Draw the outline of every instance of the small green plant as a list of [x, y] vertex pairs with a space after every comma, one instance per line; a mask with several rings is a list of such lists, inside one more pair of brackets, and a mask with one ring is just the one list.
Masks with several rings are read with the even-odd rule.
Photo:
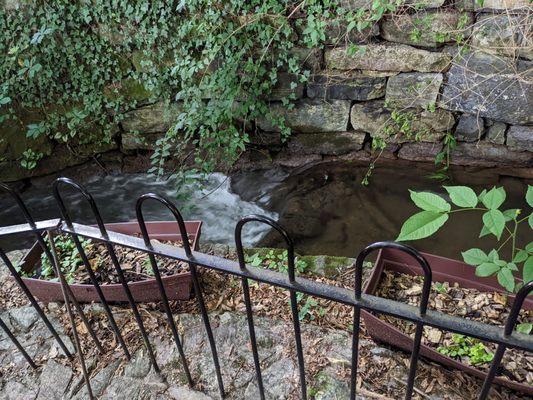
[[[54, 242], [60, 262], [60, 268], [64, 275], [68, 284], [74, 283], [74, 275], [79, 268], [83, 265], [83, 261], [74, 242], [70, 236], [54, 236]], [[44, 252], [41, 256], [41, 277], [50, 281], [58, 281], [58, 278], [54, 268]], [[86, 239], [87, 240], [80, 240], [83, 250], [88, 249], [93, 245], [90, 240]]]
[[31, 149], [26, 149], [22, 154], [22, 158], [20, 162], [21, 166], [26, 169], [30, 170], [34, 169], [37, 165], [38, 161], [43, 157], [43, 154], [41, 153], [36, 152]]
[[437, 171], [429, 176], [430, 179], [434, 179], [440, 181], [445, 181], [450, 178], [448, 173], [450, 165], [452, 151], [457, 147], [457, 142], [452, 132], [448, 132], [445, 136], [443, 140], [443, 146], [440, 152], [436, 155], [435, 160], [435, 165], [438, 169]]
[[521, 333], [526, 334], [530, 334], [533, 330], [533, 323], [522, 323], [517, 325], [516, 330]]
[[[533, 213], [529, 209], [524, 217], [523, 210], [517, 209], [500, 210], [506, 198], [506, 193], [504, 187], [493, 187], [490, 191], [484, 190], [478, 195], [471, 188], [464, 186], [444, 186], [451, 203], [458, 207], [453, 210], [451, 204], [444, 197], [428, 192], [418, 192], [410, 191], [411, 200], [422, 210], [413, 215], [404, 222], [397, 240], [402, 241], [408, 241], [417, 240], [431, 236], [443, 226], [452, 214], [464, 212], [482, 212], [482, 228], [479, 236], [493, 235], [497, 238], [499, 246], [486, 252], [478, 248], [473, 248], [462, 252], [464, 262], [476, 267], [476, 275], [482, 277], [497, 276], [498, 283], [510, 292], [517, 290], [524, 284], [533, 280], [533, 242], [528, 243], [523, 249], [517, 246], [518, 229], [528, 223], [530, 236], [533, 228]], [[533, 208], [533, 186], [529, 185], [525, 197], [528, 207]], [[508, 256], [504, 257], [500, 253], [506, 245], [509, 249]], [[516, 279], [515, 274], [521, 270], [521, 279]]]
[[[263, 266], [269, 269], [281, 272], [287, 272], [288, 268], [287, 258], [288, 254], [287, 250], [281, 252], [277, 252], [273, 250], [269, 250], [269, 251], [263, 254], [259, 253], [255, 253], [252, 255], [245, 255], [245, 262], [255, 267]], [[308, 266], [306, 262], [302, 260], [296, 259], [295, 262], [295, 270], [299, 273], [303, 273], [307, 270]]]
[[478, 340], [458, 334], [452, 334], [452, 342], [450, 345], [437, 347], [437, 351], [442, 354], [453, 358], [468, 357], [472, 365], [476, 365], [485, 364], [491, 362], [494, 357], [494, 353], [491, 352]]
[[442, 294], [447, 293], [448, 289], [448, 288], [447, 284], [439, 282], [436, 282], [434, 285], [434, 286], [437, 291], [438, 292]]

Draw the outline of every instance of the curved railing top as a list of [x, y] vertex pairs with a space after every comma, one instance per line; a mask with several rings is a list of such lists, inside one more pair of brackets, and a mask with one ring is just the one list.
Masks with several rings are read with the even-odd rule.
[[136, 215], [146, 247], [151, 247], [150, 239], [142, 209], [144, 203], [149, 200], [154, 200], [165, 206], [173, 215], [177, 223], [182, 239], [182, 245], [187, 257], [191, 258], [192, 254], [185, 222], [181, 214], [175, 205], [170, 201], [164, 197], [154, 193], [147, 193], [139, 197], [136, 203]]
[[356, 297], [361, 298], [362, 286], [363, 264], [368, 255], [375, 251], [385, 249], [392, 249], [404, 252], [409, 255], [418, 262], [422, 269], [424, 274], [424, 279], [420, 304], [420, 310], [421, 314], [425, 314], [427, 310], [432, 279], [432, 272], [429, 264], [422, 254], [412, 247], [401, 243], [388, 241], [374, 243], [368, 246], [360, 252], [356, 260], [356, 268], [355, 291]]
[[289, 280], [292, 282], [295, 280], [294, 243], [287, 232], [279, 223], [272, 219], [265, 216], [252, 214], [241, 218], [238, 222], [235, 229], [235, 239], [237, 255], [241, 268], [245, 267], [244, 251], [242, 243], [242, 230], [245, 224], [252, 222], [259, 222], [264, 223], [270, 226], [280, 233], [287, 245], [287, 256]]

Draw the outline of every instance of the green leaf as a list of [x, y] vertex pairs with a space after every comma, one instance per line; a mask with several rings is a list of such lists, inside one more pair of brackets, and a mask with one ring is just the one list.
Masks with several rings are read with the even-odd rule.
[[480, 238], [485, 236], [491, 233], [486, 226], [483, 225], [482, 229], [479, 236]]
[[532, 185], [528, 185], [528, 188], [526, 194], [526, 201], [530, 207], [533, 207], [533, 187]]
[[505, 225], [505, 219], [501, 211], [494, 209], [492, 209], [484, 213], [482, 218], [484, 224], [490, 232], [496, 236], [499, 240], [504, 229]]
[[504, 287], [504, 288], [510, 292], [514, 291], [515, 282], [514, 277], [512, 273], [509, 269], [505, 268], [501, 268], [497, 275], [498, 282]]
[[487, 208], [492, 209], [496, 209], [502, 205], [505, 200], [506, 196], [506, 191], [502, 188], [494, 188], [492, 189], [483, 196], [482, 202]]
[[460, 207], [464, 207], [471, 208], [475, 207], [478, 203], [478, 198], [474, 191], [470, 188], [465, 186], [444, 186], [450, 196], [452, 202], [456, 205]]
[[476, 276], [483, 277], [487, 277], [492, 275], [500, 270], [501, 268], [495, 264], [489, 262], [485, 262], [477, 266], [475, 272]]
[[528, 257], [528, 252], [525, 250], [522, 250], [518, 251], [513, 259], [513, 262], [516, 263], [520, 263], [525, 261]]
[[478, 196], [479, 201], [482, 201], [484, 196], [487, 194], [487, 190], [485, 189], [483, 189], [481, 193]]
[[523, 268], [523, 278], [524, 284], [525, 284], [533, 280], [533, 256], [529, 256], [527, 260], [525, 262]]
[[525, 247], [525, 250], [529, 252], [527, 253], [533, 253], [533, 242], [528, 243]]
[[410, 217], [402, 226], [400, 234], [396, 240], [400, 241], [415, 240], [421, 239], [430, 236], [443, 226], [448, 219], [448, 214], [444, 214], [431, 211], [422, 211]]
[[499, 260], [499, 255], [497, 251], [498, 250], [493, 249], [489, 252], [488, 256], [490, 260], [494, 262], [498, 260]]
[[451, 205], [441, 197], [432, 193], [426, 192], [415, 192], [410, 190], [410, 196], [415, 205], [423, 210], [429, 211], [442, 212], [447, 212], [451, 210]]
[[522, 324], [518, 324], [516, 328], [516, 331], [523, 334], [530, 334], [533, 329], [533, 323], [520, 323]]
[[502, 212], [505, 218], [506, 222], [510, 221], [515, 219], [518, 214], [517, 215], [517, 211], [519, 211], [519, 209], [509, 209]]
[[528, 221], [530, 228], [533, 229], [533, 214], [532, 212], [529, 216]]
[[510, 263], [506, 263], [506, 268], [507, 268], [512, 271], [518, 271], [518, 268], [515, 263], [511, 262]]
[[485, 252], [480, 249], [476, 248], [472, 248], [464, 252], [462, 252], [463, 259], [465, 263], [476, 266], [486, 262], [489, 261], [489, 258]]

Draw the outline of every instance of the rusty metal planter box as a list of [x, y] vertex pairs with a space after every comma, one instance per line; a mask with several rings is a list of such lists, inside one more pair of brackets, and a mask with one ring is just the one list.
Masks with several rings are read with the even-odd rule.
[[[187, 272], [174, 275], [161, 277], [169, 300], [186, 300], [190, 298], [192, 285], [191, 273]], [[33, 295], [43, 302], [62, 302], [63, 298], [60, 283], [34, 278], [22, 278]], [[151, 239], [181, 242], [182, 238], [176, 222], [171, 221], [146, 222]], [[160, 301], [160, 296], [156, 280], [152, 278], [130, 283], [128, 285], [136, 302], [143, 302]], [[70, 286], [79, 303], [98, 302], [100, 301], [93, 284], [71, 284]], [[29, 273], [36, 270], [39, 264], [42, 251], [41, 247], [36, 243], [22, 260], [20, 266], [22, 270]], [[121, 284], [102, 284], [101, 288], [108, 302], [127, 302], [127, 298]], [[138, 222], [125, 222], [121, 223], [106, 224], [106, 230], [129, 235], [141, 234]], [[197, 251], [201, 230], [202, 221], [186, 221], [185, 223], [192, 249]]]
[[[457, 283], [460, 287], [477, 289], [481, 291], [506, 293], [497, 282], [495, 278], [480, 278], [475, 275], [475, 268], [462, 262], [426, 253], [422, 253], [431, 267], [433, 275], [433, 282], [448, 282], [452, 284]], [[364, 293], [373, 295], [379, 286], [384, 270], [392, 271], [412, 275], [423, 275], [421, 267], [408, 255], [400, 251], [389, 249], [384, 249], [379, 252], [374, 269], [363, 289]], [[413, 342], [412, 338], [393, 326], [367, 311], [362, 310], [362, 315], [368, 332], [375, 340], [387, 343], [409, 352], [412, 350]], [[446, 366], [461, 370], [482, 379], [486, 378], [486, 373], [478, 369], [446, 356], [427, 346], [422, 344], [420, 350], [421, 355]], [[528, 385], [497, 377], [493, 382], [533, 396], [533, 387]], [[527, 311], [533, 309], [533, 300], [526, 299], [523, 306]], [[514, 295], [508, 297], [514, 300]]]

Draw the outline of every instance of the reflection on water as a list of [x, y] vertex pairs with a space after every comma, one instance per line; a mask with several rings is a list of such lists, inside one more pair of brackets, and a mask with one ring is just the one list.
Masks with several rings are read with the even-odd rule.
[[[118, 222], [135, 220], [135, 203], [138, 197], [144, 193], [153, 192], [175, 201], [185, 219], [204, 221], [201, 240], [221, 243], [234, 244], [233, 232], [236, 222], [243, 216], [254, 213], [266, 215], [276, 219], [278, 214], [266, 210], [254, 202], [244, 200], [230, 190], [230, 180], [223, 174], [216, 173], [210, 175], [200, 189], [197, 185], [186, 186], [182, 191], [188, 195], [186, 202], [176, 202], [176, 183], [171, 181], [157, 181], [152, 177], [145, 174], [135, 174], [116, 176], [109, 176], [88, 182], [85, 186], [94, 197], [105, 222]], [[23, 197], [35, 220], [57, 218], [59, 213], [50, 189], [31, 189], [23, 193]], [[79, 194], [65, 188], [65, 201], [75, 222], [95, 224], [89, 207]], [[14, 202], [10, 198], [4, 196], [0, 198], [0, 225], [9, 225], [25, 222]], [[172, 215], [161, 206], [154, 202], [147, 202], [143, 207], [145, 218], [149, 220], [158, 220], [173, 219]], [[255, 243], [266, 233], [267, 227], [248, 223], [244, 242], [248, 245]], [[0, 242], [5, 249], [24, 248], [33, 242], [28, 238], [11, 238]], [[268, 200], [268, 195], [263, 193], [263, 202]]]
[[[410, 200], [408, 189], [446, 194], [440, 183], [427, 178], [427, 172], [412, 168], [379, 168], [374, 171], [371, 184], [364, 188], [360, 183], [367, 169], [354, 167], [348, 164], [340, 165], [338, 163], [313, 167], [304, 172], [287, 177], [283, 183], [271, 191], [268, 205], [280, 215], [280, 223], [287, 228], [295, 240], [297, 250], [302, 253], [354, 256], [365, 246], [375, 241], [395, 240], [404, 221], [418, 210]], [[482, 225], [481, 212], [466, 212], [452, 215], [444, 227], [432, 237], [410, 243], [421, 250], [448, 257], [461, 258], [460, 252], [472, 247], [492, 248], [496, 242], [495, 237], [478, 238]], [[466, 184], [473, 187], [477, 193], [494, 185], [505, 186], [507, 193], [506, 208], [517, 208], [528, 209], [524, 199], [527, 185], [519, 179], [505, 178], [498, 182], [495, 175], [484, 173], [468, 174], [458, 171], [454, 174], [459, 181], [450, 184]], [[271, 233], [261, 242], [266, 245], [272, 244], [281, 245], [275, 234]], [[523, 224], [522, 245], [531, 240], [531, 231]]]

